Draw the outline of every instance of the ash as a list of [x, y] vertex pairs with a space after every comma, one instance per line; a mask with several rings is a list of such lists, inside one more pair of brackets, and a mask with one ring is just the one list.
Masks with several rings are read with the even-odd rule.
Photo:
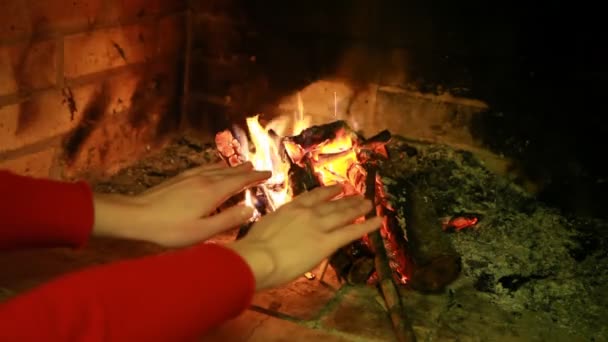
[[[507, 178], [491, 173], [473, 154], [438, 145], [415, 142], [396, 137], [388, 146], [391, 159], [381, 167], [381, 175], [392, 202], [401, 217], [402, 228], [407, 229], [404, 211], [406, 181], [424, 190], [426, 200], [437, 212], [437, 229], [441, 229], [440, 218], [472, 213], [482, 218], [476, 227], [448, 234], [453, 246], [463, 259], [461, 276], [442, 293], [429, 295], [406, 288], [401, 289], [403, 301], [419, 340], [461, 340], [482, 341], [513, 340], [537, 341], [608, 340], [608, 329], [603, 322], [608, 312], [608, 223], [588, 218], [567, 217], [539, 202]], [[95, 183], [95, 191], [136, 194], [189, 168], [219, 160], [214, 145], [205, 145], [191, 138], [181, 138], [156, 155], [152, 156], [104, 181]]]
[[[608, 340], [608, 329], [603, 322], [608, 312], [608, 223], [588, 218], [565, 217], [556, 210], [543, 205], [512, 182], [488, 171], [473, 154], [437, 145], [409, 142], [402, 139], [394, 139], [390, 146], [391, 161], [382, 169], [384, 183], [398, 209], [402, 213], [405, 196], [403, 183], [409, 182], [425, 190], [425, 198], [435, 209], [439, 217], [450, 217], [466, 214], [474, 214], [482, 218], [476, 227], [450, 234], [451, 242], [462, 258], [462, 273], [459, 280], [452, 284], [444, 295], [433, 299], [446, 306], [436, 309], [434, 313], [420, 312], [419, 317], [428, 321], [434, 314], [437, 321], [433, 326], [422, 324], [426, 329], [445, 329], [439, 334], [470, 335], [492, 339], [499, 330], [501, 335], [528, 340]], [[420, 295], [405, 291], [404, 298], [410, 310], [420, 311]], [[421, 306], [428, 309], [428, 302]]]

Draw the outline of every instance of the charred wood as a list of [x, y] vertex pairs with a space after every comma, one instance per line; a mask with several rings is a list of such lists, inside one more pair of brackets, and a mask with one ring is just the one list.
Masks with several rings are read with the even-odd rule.
[[[385, 300], [397, 341], [402, 342], [416, 340], [411, 324], [406, 314], [396, 285], [393, 278], [393, 273], [389, 263], [389, 259], [386, 253], [384, 242], [379, 230], [376, 230], [368, 235], [371, 244], [375, 254], [375, 267], [379, 280], [379, 286]], [[366, 166], [367, 173], [365, 197], [375, 202], [376, 196], [376, 180], [377, 172], [375, 164]], [[373, 210], [367, 215], [367, 219], [373, 218], [376, 214]]]
[[435, 292], [442, 291], [460, 275], [461, 263], [460, 257], [443, 231], [437, 220], [437, 215], [432, 203], [428, 200], [429, 196], [425, 194], [424, 186], [419, 182], [415, 185], [410, 181], [406, 185], [406, 207], [405, 214], [408, 225], [408, 255], [411, 260], [411, 268], [410, 285], [416, 290], [423, 292]]

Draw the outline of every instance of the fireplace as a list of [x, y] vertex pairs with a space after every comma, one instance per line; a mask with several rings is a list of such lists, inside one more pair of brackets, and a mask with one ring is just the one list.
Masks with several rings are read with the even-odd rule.
[[[579, 38], [602, 40], [590, 20], [575, 33], [566, 32], [544, 15], [546, 8], [509, 6], [491, 7], [478, 1], [413, 3], [390, 0], [286, 3], [268, 1], [261, 3], [236, 0], [146, 1], [141, 0], [29, 1], [8, 0], [0, 7], [0, 166], [23, 174], [69, 180], [84, 177], [100, 192], [138, 193], [191, 167], [223, 158], [238, 165], [251, 149], [218, 154], [218, 145], [236, 141], [241, 148], [262, 135], [280, 144], [291, 163], [304, 170], [290, 186], [295, 193], [320, 185], [319, 170], [295, 150], [320, 151], [316, 147], [348, 135], [362, 171], [348, 173], [357, 190], [383, 203], [376, 213], [387, 217], [392, 234], [365, 238], [347, 247], [290, 285], [257, 294], [249, 311], [208, 335], [206, 340], [272, 340], [387, 341], [416, 337], [420, 340], [604, 340], [608, 333], [600, 322], [606, 313], [605, 285], [608, 275], [608, 226], [605, 214], [606, 171], [596, 141], [607, 129], [598, 121], [606, 51]], [[16, 294], [59, 274], [93, 264], [163, 251], [158, 246], [128, 241], [95, 240], [87, 250], [22, 251], [0, 254], [0, 298]], [[388, 273], [378, 268], [375, 244], [386, 246]], [[246, 226], [214, 238], [219, 242], [230, 242], [246, 232]], [[344, 158], [351, 151], [338, 148], [314, 158]], [[252, 190], [233, 201], [251, 200], [261, 195]], [[322, 137], [305, 142], [306, 132]], [[577, 42], [564, 49], [562, 38]], [[228, 140], [216, 139], [228, 133]]]

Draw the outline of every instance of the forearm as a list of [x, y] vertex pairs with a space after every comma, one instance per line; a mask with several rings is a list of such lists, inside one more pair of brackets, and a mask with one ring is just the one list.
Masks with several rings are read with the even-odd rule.
[[188, 341], [200, 337], [210, 328], [237, 315], [249, 305], [255, 286], [253, 275], [247, 263], [235, 253], [223, 247], [212, 245], [201, 245], [161, 255], [126, 261], [90, 269], [63, 277], [12, 300], [0, 307], [0, 340], [78, 341], [83, 340], [140, 341]]
[[90, 235], [93, 224], [93, 206], [91, 189], [84, 183], [70, 183], [19, 176], [6, 171], [0, 171], [0, 216], [2, 221], [0, 225], [0, 249], [16, 248], [32, 246], [81, 246], [86, 242]]
[[142, 218], [141, 215], [145, 215], [146, 211], [142, 209], [142, 204], [138, 202], [137, 198], [114, 194], [94, 194], [93, 198], [94, 212], [94, 220], [92, 234], [96, 236], [129, 239], [138, 239], [139, 237], [135, 232], [135, 227], [141, 226], [140, 222]]

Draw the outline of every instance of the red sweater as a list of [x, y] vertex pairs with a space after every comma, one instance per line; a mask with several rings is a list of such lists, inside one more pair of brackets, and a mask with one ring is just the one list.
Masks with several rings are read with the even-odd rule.
[[[200, 338], [208, 329], [236, 316], [249, 305], [255, 288], [253, 274], [243, 259], [229, 249], [211, 244], [202, 244], [194, 247], [161, 255], [123, 261], [88, 269], [61, 277], [26, 293], [0, 304], [0, 341], [43, 341], [47, 342], [58, 341], [192, 341]], [[83, 246], [91, 233], [94, 215], [91, 188], [85, 183], [68, 183], [28, 178], [0, 171], [0, 249], [30, 246]]]

